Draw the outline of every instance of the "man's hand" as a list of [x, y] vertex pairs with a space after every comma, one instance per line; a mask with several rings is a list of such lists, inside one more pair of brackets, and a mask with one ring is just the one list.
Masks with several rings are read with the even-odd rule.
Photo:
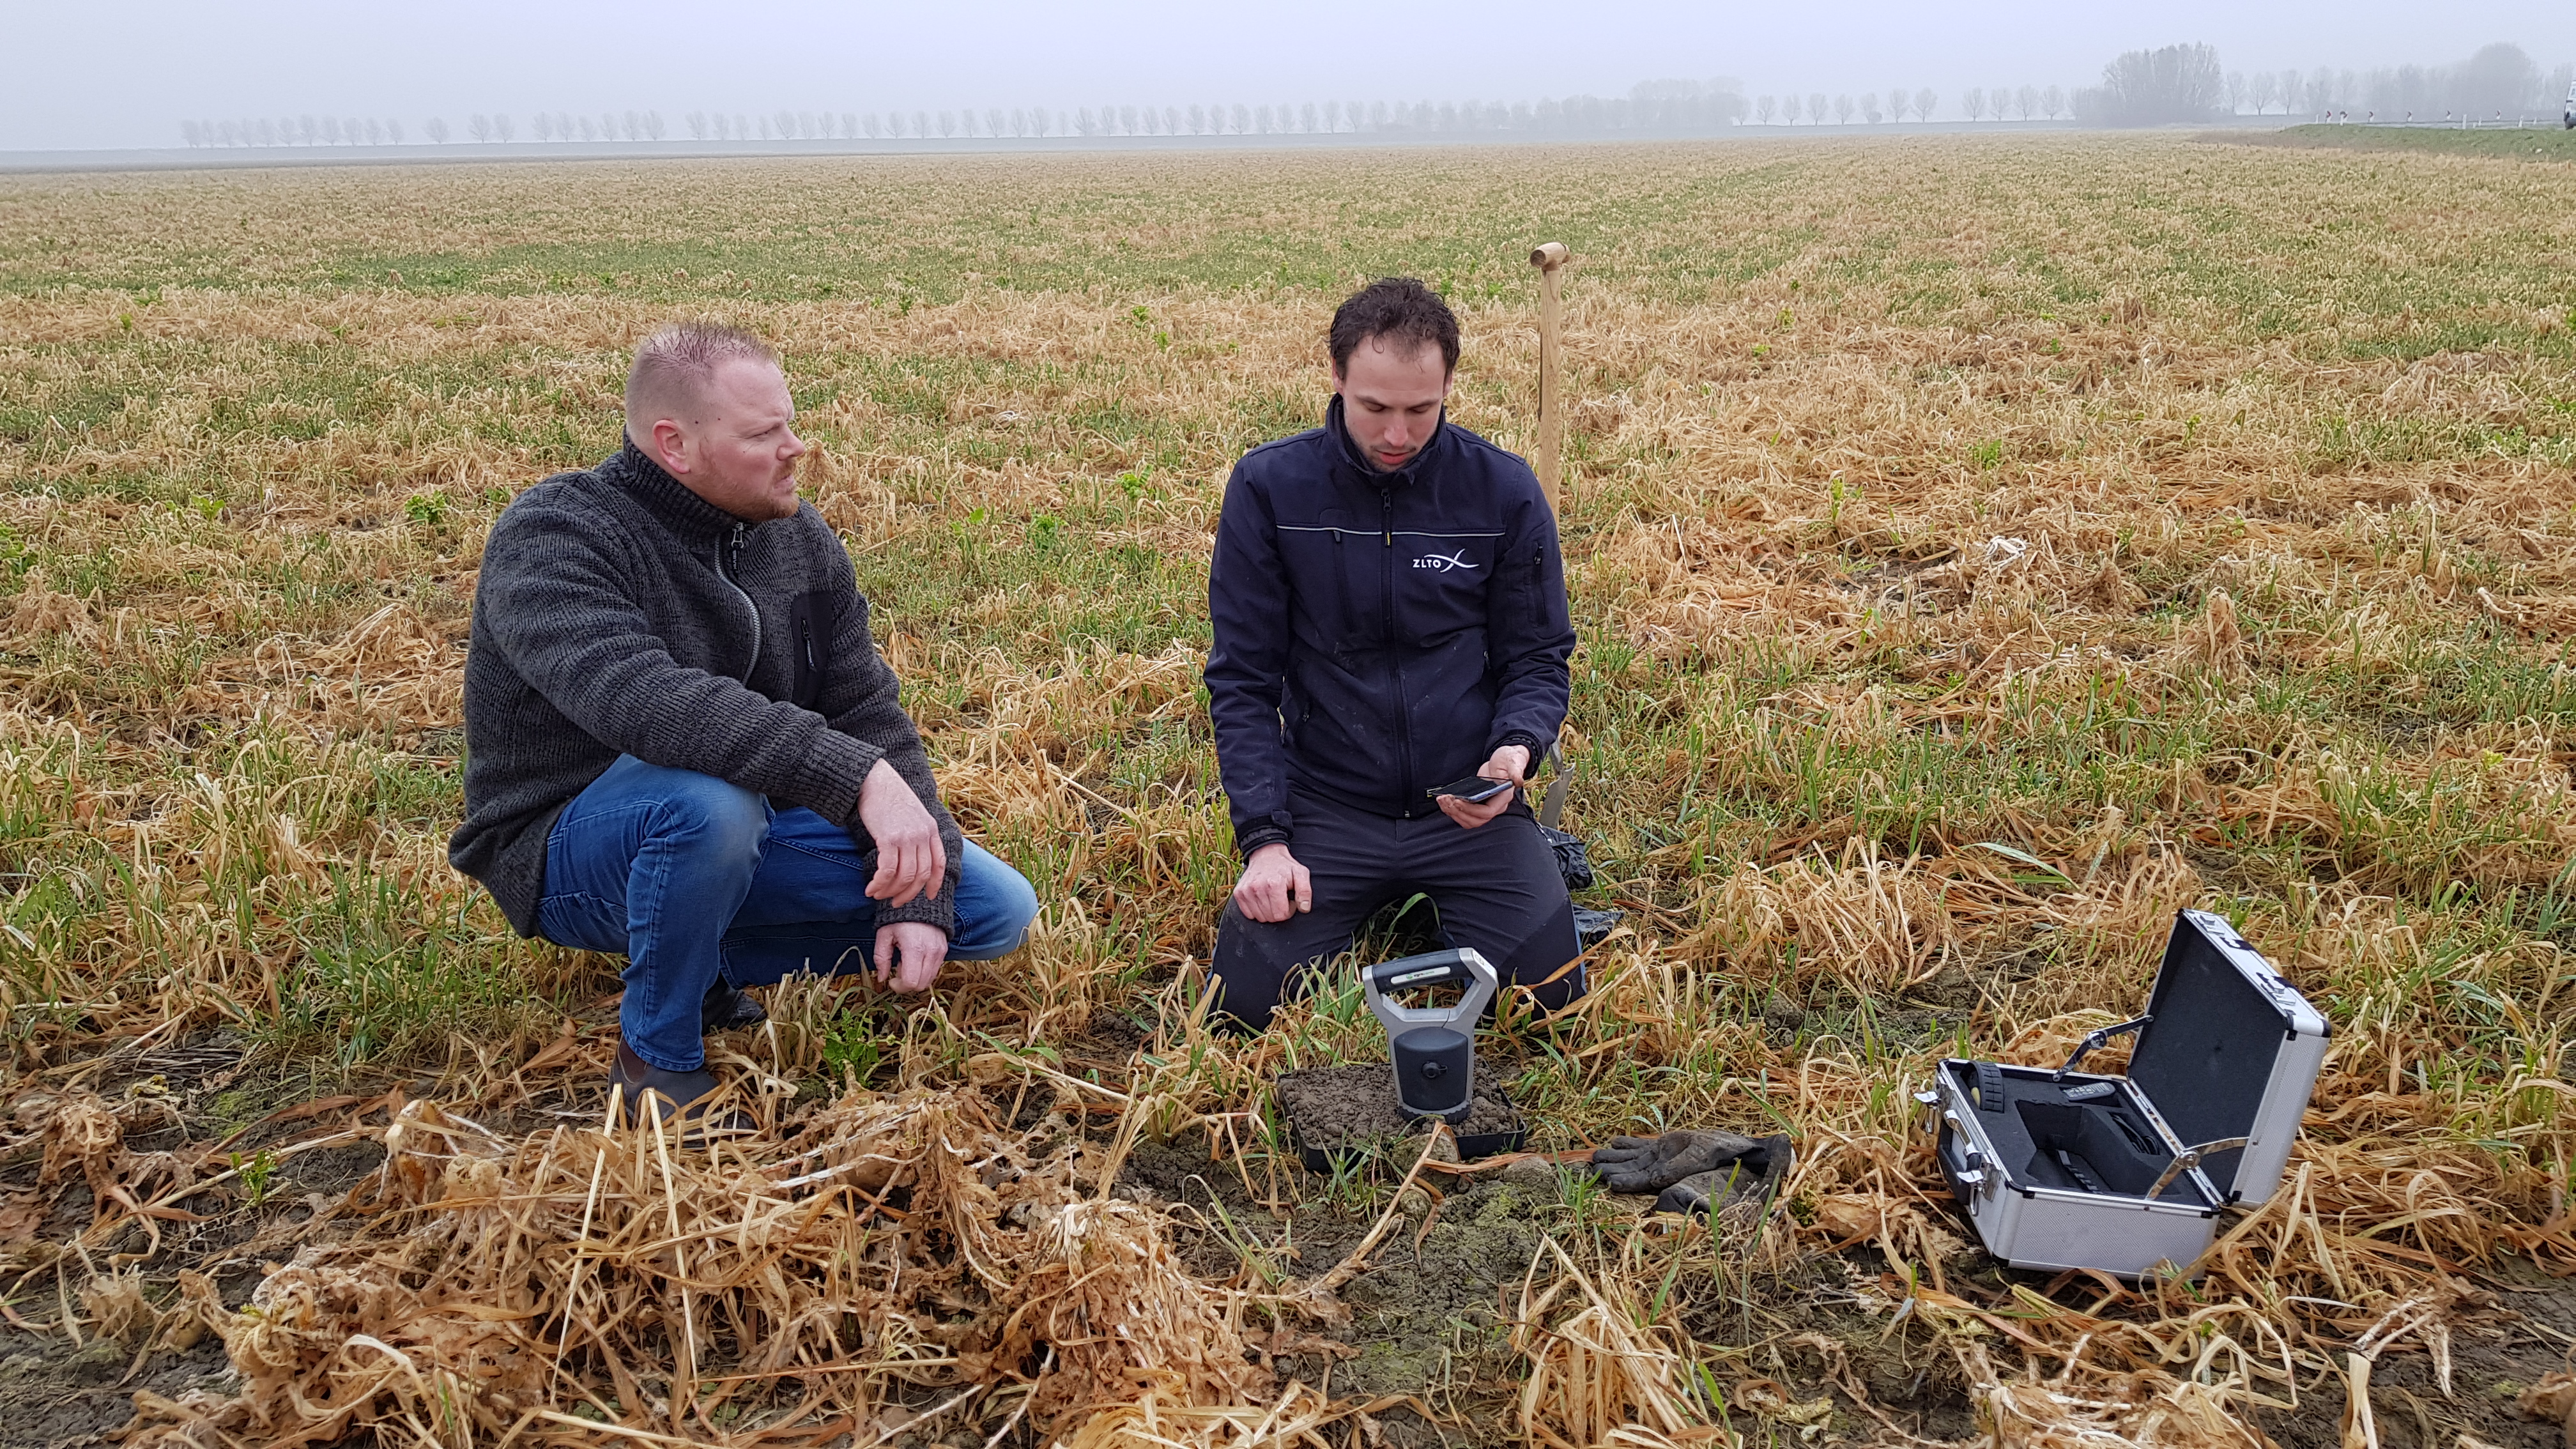
[[1313, 909], [1311, 878], [1308, 869], [1296, 861], [1285, 843], [1271, 843], [1254, 851], [1233, 892], [1233, 901], [1243, 916], [1256, 921], [1275, 924], [1288, 920], [1292, 914]]
[[1501, 814], [1515, 800], [1517, 788], [1527, 786], [1527, 771], [1530, 765], [1530, 750], [1524, 745], [1506, 745], [1497, 749], [1477, 773], [1483, 779], [1511, 781], [1516, 788], [1502, 791], [1483, 803], [1471, 803], [1454, 796], [1439, 796], [1436, 801], [1437, 806], [1462, 828], [1474, 830]]
[[[859, 805], [859, 821], [877, 846], [877, 869], [864, 894], [886, 906], [902, 907], [924, 893], [935, 894], [943, 887], [947, 864], [944, 846], [936, 822], [909, 785], [891, 764], [880, 758], [864, 779]], [[885, 945], [881, 934], [878, 957], [880, 980], [884, 977]], [[930, 971], [935, 975], [938, 957], [933, 956]], [[925, 976], [919, 985], [926, 986], [930, 978]]]
[[874, 960], [876, 981], [904, 994], [926, 990], [937, 980], [949, 943], [947, 935], [935, 926], [914, 921], [888, 923], [877, 931]]

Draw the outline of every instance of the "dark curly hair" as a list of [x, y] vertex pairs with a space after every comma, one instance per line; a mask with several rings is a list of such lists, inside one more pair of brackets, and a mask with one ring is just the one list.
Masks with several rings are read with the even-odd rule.
[[1345, 371], [1350, 357], [1364, 341], [1382, 337], [1390, 339], [1397, 349], [1408, 354], [1422, 345], [1437, 345], [1442, 356], [1445, 370], [1454, 372], [1460, 353], [1460, 328], [1447, 302], [1418, 279], [1391, 276], [1371, 283], [1339, 305], [1328, 333], [1328, 346], [1335, 371]]

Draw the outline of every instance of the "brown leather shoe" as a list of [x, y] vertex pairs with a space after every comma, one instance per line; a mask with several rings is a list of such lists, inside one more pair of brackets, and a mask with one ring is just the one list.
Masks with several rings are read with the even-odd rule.
[[622, 1122], [631, 1126], [652, 1120], [643, 1105], [646, 1092], [657, 1098], [659, 1119], [666, 1124], [676, 1121], [683, 1127], [683, 1144], [699, 1145], [711, 1135], [735, 1136], [756, 1130], [752, 1121], [738, 1110], [710, 1114], [719, 1083], [710, 1071], [675, 1072], [652, 1066], [621, 1041], [608, 1081], [611, 1091], [620, 1096]]

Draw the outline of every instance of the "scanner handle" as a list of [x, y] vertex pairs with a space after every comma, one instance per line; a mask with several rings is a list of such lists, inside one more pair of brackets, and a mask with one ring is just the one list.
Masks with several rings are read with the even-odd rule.
[[[1380, 962], [1363, 970], [1361, 975], [1368, 1006], [1392, 1037], [1419, 1026], [1452, 1026], [1464, 1020], [1469, 1034], [1498, 990], [1498, 976], [1491, 964], [1473, 948], [1461, 948]], [[1462, 1000], [1450, 1007], [1406, 1007], [1389, 998], [1388, 992], [1441, 984], [1461, 984], [1466, 988]]]

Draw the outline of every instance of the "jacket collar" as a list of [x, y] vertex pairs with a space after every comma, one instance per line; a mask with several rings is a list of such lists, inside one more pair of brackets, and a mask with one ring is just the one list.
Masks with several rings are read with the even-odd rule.
[[1401, 468], [1391, 471], [1374, 468], [1347, 431], [1343, 397], [1336, 392], [1328, 403], [1326, 427], [1334, 440], [1341, 458], [1360, 478], [1376, 488], [1390, 491], [1410, 485], [1433, 466], [1443, 451], [1448, 429], [1444, 404], [1437, 426], [1425, 446]]
[[739, 525], [740, 521], [697, 495], [628, 441], [599, 467], [599, 472], [638, 499], [676, 534], [689, 539], [719, 539]]

